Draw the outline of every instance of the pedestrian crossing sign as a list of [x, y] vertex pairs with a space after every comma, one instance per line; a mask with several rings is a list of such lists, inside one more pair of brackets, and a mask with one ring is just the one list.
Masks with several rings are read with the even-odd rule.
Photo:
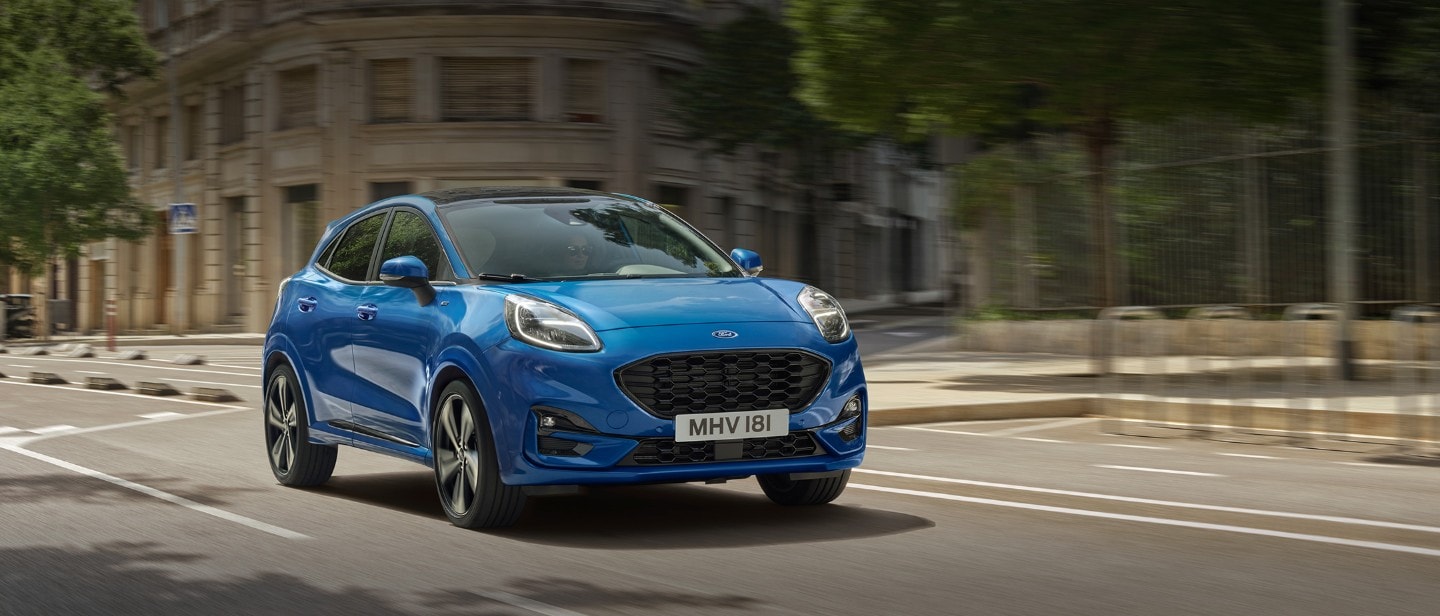
[[178, 203], [169, 205], [168, 213], [169, 229], [170, 234], [193, 234], [198, 232], [198, 225], [195, 204], [191, 203]]

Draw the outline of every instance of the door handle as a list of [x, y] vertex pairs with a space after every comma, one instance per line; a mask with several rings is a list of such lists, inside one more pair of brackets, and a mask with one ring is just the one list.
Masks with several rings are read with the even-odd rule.
[[376, 317], [378, 310], [377, 306], [373, 304], [365, 304], [357, 307], [356, 309], [357, 317], [361, 320], [367, 321], [372, 320]]
[[297, 300], [299, 311], [303, 313], [309, 313], [315, 310], [318, 304], [317, 298], [312, 297], [304, 297]]

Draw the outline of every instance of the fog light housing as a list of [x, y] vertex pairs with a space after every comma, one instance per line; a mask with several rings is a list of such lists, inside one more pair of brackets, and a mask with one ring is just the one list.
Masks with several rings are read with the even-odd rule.
[[540, 406], [534, 406], [531, 410], [536, 415], [540, 433], [547, 434], [557, 431], [598, 433], [598, 430], [577, 414], [559, 408]]
[[861, 434], [861, 421], [857, 418], [839, 431], [838, 434], [843, 441], [848, 442], [856, 440]]
[[838, 419], [846, 419], [860, 416], [862, 408], [861, 400], [859, 395], [854, 395], [844, 405]]
[[839, 415], [839, 421], [852, 420], [849, 424], [842, 428], [838, 433], [842, 440], [846, 442], [854, 441], [861, 436], [863, 429], [863, 419], [861, 418], [863, 407], [860, 394], [855, 394], [843, 406]]

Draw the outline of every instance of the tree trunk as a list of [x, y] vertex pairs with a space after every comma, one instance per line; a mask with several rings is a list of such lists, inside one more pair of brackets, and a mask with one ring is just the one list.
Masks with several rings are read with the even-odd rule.
[[1113, 350], [1113, 330], [1111, 320], [1099, 318], [1106, 308], [1116, 307], [1118, 295], [1117, 275], [1118, 269], [1114, 244], [1113, 214], [1109, 192], [1109, 157], [1114, 138], [1114, 121], [1107, 115], [1101, 114], [1083, 132], [1090, 171], [1092, 218], [1093, 301], [1100, 310], [1092, 338], [1092, 364], [1095, 375], [1100, 378], [1110, 373]]

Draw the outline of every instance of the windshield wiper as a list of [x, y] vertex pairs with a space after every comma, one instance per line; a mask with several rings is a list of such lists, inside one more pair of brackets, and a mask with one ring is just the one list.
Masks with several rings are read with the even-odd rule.
[[522, 282], [537, 281], [541, 279], [526, 276], [522, 274], [491, 274], [482, 272], [474, 275], [473, 278], [480, 280], [486, 280], [510, 282]]

